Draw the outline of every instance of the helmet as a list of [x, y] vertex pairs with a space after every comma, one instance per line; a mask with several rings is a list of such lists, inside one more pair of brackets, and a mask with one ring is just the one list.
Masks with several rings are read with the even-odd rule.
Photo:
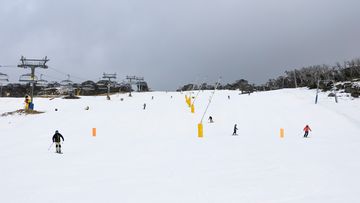
[[56, 130], [55, 133], [58, 133], [60, 131]]

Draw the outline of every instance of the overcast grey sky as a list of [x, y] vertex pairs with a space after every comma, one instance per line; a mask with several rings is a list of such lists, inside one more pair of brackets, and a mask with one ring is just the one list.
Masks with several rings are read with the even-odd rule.
[[[173, 90], [185, 83], [204, 80], [213, 84], [221, 75], [224, 83], [243, 78], [258, 84], [280, 75], [286, 70], [317, 64], [331, 64], [360, 56], [360, 0], [354, 0], [99, 0], [87, 1], [65, 0], [0, 0], [0, 65], [16, 65], [22, 55], [29, 58], [43, 58], [46, 54], [50, 59], [48, 66], [77, 77], [73, 81], [79, 81], [83, 78], [97, 80], [101, 77], [103, 72], [117, 73], [119, 81], [130, 75], [143, 76], [153, 90]], [[13, 81], [18, 79], [18, 75], [29, 71], [12, 68], [0, 68], [0, 72], [8, 73]], [[64, 75], [49, 69], [43, 72], [49, 81], [54, 78], [65, 79]]]

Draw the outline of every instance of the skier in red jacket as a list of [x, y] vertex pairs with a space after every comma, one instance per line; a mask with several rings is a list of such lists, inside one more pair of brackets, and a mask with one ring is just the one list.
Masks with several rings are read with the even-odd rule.
[[304, 138], [307, 138], [309, 131], [311, 131], [311, 128], [307, 125], [306, 125], [303, 130], [304, 132], [305, 130]]

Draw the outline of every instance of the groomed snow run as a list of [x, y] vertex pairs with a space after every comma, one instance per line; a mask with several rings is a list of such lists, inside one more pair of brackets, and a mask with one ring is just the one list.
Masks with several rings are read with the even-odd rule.
[[[318, 104], [314, 105], [315, 91], [304, 89], [286, 89], [281, 90], [240, 95], [238, 91], [217, 91], [204, 119], [204, 138], [197, 138], [197, 127], [211, 95], [211, 91], [200, 92], [195, 102], [195, 114], [190, 113], [190, 109], [185, 102], [185, 95], [189, 92], [159, 92], [133, 93], [133, 97], [123, 94], [112, 95], [110, 101], [103, 96], [93, 97], [83, 97], [77, 100], [35, 98], [35, 109], [46, 113], [34, 115], [13, 115], [0, 117], [0, 202], [7, 203], [92, 202], [151, 203], [301, 203], [319, 203], [360, 202], [360, 184], [360, 100], [341, 96], [337, 104], [324, 93], [320, 94]], [[23, 98], [0, 98], [0, 114], [23, 108]], [[65, 138], [62, 148], [63, 154], [56, 154], [54, 146], [48, 151], [55, 129], [59, 131]], [[308, 123], [312, 129], [308, 139], [303, 138], [303, 128]], [[232, 136], [234, 124], [238, 126], [238, 136]], [[282, 140], [279, 135], [281, 127], [286, 133]], [[92, 127], [97, 129], [96, 137], [92, 136]], [[207, 117], [213, 116], [214, 123], [209, 123]], [[142, 110], [145, 102], [146, 109]]]

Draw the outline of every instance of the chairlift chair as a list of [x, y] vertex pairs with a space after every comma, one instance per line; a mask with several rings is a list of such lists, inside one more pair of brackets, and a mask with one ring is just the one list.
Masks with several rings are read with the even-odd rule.
[[19, 77], [19, 82], [31, 82], [29, 83], [33, 82], [36, 82], [37, 80], [37, 76], [34, 76], [34, 78], [32, 78], [32, 74], [24, 74]]
[[94, 87], [96, 87], [96, 83], [92, 81], [88, 80], [89, 81], [86, 81], [82, 83], [81, 82], [80, 88], [85, 91], [93, 91], [97, 88]]
[[73, 81], [70, 80], [70, 75], [67, 75], [67, 79], [61, 81], [60, 83], [60, 87], [61, 87], [59, 91], [62, 93], [60, 94], [68, 94], [70, 95], [74, 93], [73, 83], [74, 85]]
[[70, 75], [66, 75], [69, 77], [66, 79], [61, 81], [60, 84], [61, 86], [66, 87], [72, 86], [73, 83], [74, 82], [70, 80]]
[[41, 87], [45, 87], [47, 85], [48, 81], [43, 79], [42, 80], [43, 73], [42, 75], [41, 73], [40, 78], [41, 79], [37, 80], [36, 85]]
[[107, 85], [108, 81], [106, 80], [101, 80], [97, 82], [96, 85], [97, 85], [99, 90], [107, 90]]
[[9, 80], [8, 79], [8, 75], [3, 73], [0, 73], [0, 97], [2, 97], [2, 94], [3, 90], [2, 92], [3, 89], [2, 82], [8, 82]]
[[87, 91], [94, 91], [95, 89], [95, 87], [94, 86], [90, 84], [85, 84], [87, 85], [83, 85], [81, 88], [82, 90]]
[[0, 73], [0, 82], [8, 82], [9, 80], [8, 79], [8, 75], [3, 73]]
[[74, 83], [70, 80], [63, 80], [60, 82], [61, 86], [69, 86], [73, 84]]

